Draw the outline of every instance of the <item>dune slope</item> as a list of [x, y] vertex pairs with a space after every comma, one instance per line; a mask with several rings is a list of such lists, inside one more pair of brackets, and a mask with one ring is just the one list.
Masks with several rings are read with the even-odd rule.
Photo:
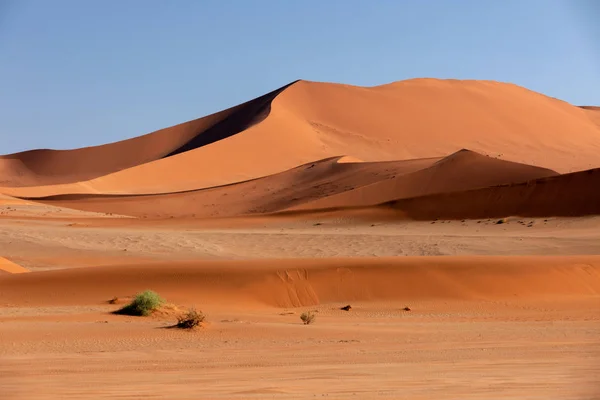
[[88, 211], [97, 211], [141, 217], [223, 217], [262, 213], [269, 213], [288, 208], [301, 203], [335, 194], [395, 176], [413, 172], [431, 165], [436, 162], [438, 158], [374, 163], [352, 162], [340, 162], [340, 156], [311, 163], [277, 174], [236, 184], [194, 191], [152, 195], [119, 195], [73, 194], [46, 197], [31, 199], [46, 204]]
[[61, 184], [86, 180], [157, 160], [207, 145], [226, 138], [246, 129], [266, 117], [270, 110], [270, 103], [286, 86], [245, 103], [211, 115], [157, 131], [143, 136], [109, 144], [70, 150], [57, 150], [41, 149], [0, 156], [0, 185], [10, 187]]
[[493, 300], [519, 297], [547, 299], [552, 296], [598, 296], [600, 292], [600, 258], [596, 256], [542, 257], [419, 257], [347, 259], [193, 262], [174, 262], [134, 266], [130, 265], [49, 271], [30, 274], [0, 276], [0, 302], [14, 304], [45, 305], [99, 304], [115, 296], [125, 297], [151, 287], [173, 302], [230, 305], [239, 307], [258, 306], [295, 307], [345, 301], [432, 299], [445, 299]]
[[445, 193], [394, 201], [387, 204], [404, 216], [413, 219], [470, 219], [502, 217], [517, 215], [535, 217], [600, 215], [600, 169], [594, 169], [530, 181], [518, 184], [498, 186], [453, 193]]
[[397, 176], [338, 194], [300, 205], [297, 209], [309, 209], [354, 206], [366, 206], [379, 204], [398, 199], [422, 196], [437, 193], [455, 192], [496, 185], [522, 182], [534, 179], [559, 175], [554, 171], [528, 165], [510, 162], [484, 156], [468, 150], [462, 150], [438, 161], [429, 167], [407, 174]]
[[499, 160], [463, 150], [442, 159], [427, 159], [403, 161], [370, 163], [364, 162], [339, 162], [340, 158], [328, 159], [312, 163], [270, 176], [237, 184], [203, 190], [167, 194], [130, 196], [122, 195], [62, 195], [34, 199], [47, 204], [81, 210], [111, 213], [141, 217], [218, 217], [266, 213], [271, 213], [287, 209], [310, 209], [375, 205], [397, 199], [421, 196], [427, 194], [453, 192], [501, 184], [509, 184], [556, 175], [553, 171], [536, 167]]
[[[368, 162], [443, 157], [464, 148], [504, 160], [539, 166], [564, 173], [597, 167], [600, 160], [600, 126], [589, 116], [595, 113], [514, 85], [494, 82], [423, 79], [415, 79], [374, 87], [359, 87], [337, 84], [298, 81], [272, 95], [268, 117], [261, 107], [249, 107], [243, 124], [230, 112], [211, 117], [212, 123], [201, 120], [175, 127], [150, 137], [160, 137], [166, 143], [163, 147], [128, 141], [99, 148], [106, 156], [100, 159], [115, 159], [102, 167], [69, 158], [78, 153], [51, 152], [39, 157], [32, 153], [3, 157], [3, 179], [13, 185], [40, 183], [36, 173], [53, 181], [67, 170], [77, 170], [77, 175], [61, 181], [97, 177], [73, 184], [36, 188], [27, 191], [3, 188], [0, 192], [21, 196], [38, 196], [71, 193], [160, 193], [205, 188], [271, 175], [312, 161], [345, 154]], [[224, 129], [218, 133], [208, 132], [208, 125], [215, 126], [218, 121]], [[25, 169], [25, 178], [15, 178], [20, 164]], [[133, 150], [144, 149], [138, 156]], [[86, 157], [97, 162], [99, 157]], [[229, 133], [242, 129], [235, 136]], [[204, 134], [212, 139], [204, 141]]]

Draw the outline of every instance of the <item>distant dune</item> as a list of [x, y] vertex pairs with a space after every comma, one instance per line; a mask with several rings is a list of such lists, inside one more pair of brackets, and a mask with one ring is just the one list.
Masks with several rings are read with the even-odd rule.
[[596, 168], [600, 166], [600, 113], [596, 107], [577, 107], [511, 84], [483, 81], [416, 79], [372, 87], [298, 81], [243, 104], [215, 114], [136, 138], [101, 146], [66, 151], [38, 150], [0, 157], [0, 194], [81, 210], [153, 218], [201, 218], [377, 206], [392, 202], [410, 218], [458, 218], [502, 216], [515, 214], [582, 215], [596, 212]]
[[461, 150], [423, 169], [364, 186], [302, 205], [297, 209], [310, 209], [352, 206], [366, 206], [375, 205], [398, 199], [422, 196], [437, 193], [455, 192], [496, 185], [522, 182], [534, 179], [558, 175], [556, 172], [542, 168], [500, 160], [488, 157], [466, 150]]
[[473, 152], [463, 150], [442, 159], [425, 159], [377, 163], [357, 162], [339, 162], [338, 158], [328, 159], [298, 167], [282, 173], [237, 184], [195, 191], [152, 195], [119, 195], [83, 194], [61, 195], [32, 199], [48, 204], [88, 211], [104, 212], [141, 217], [224, 217], [276, 212], [288, 209], [314, 209], [371, 206], [403, 198], [408, 198], [437, 193], [449, 193], [496, 185], [517, 183], [533, 179], [559, 175], [555, 171], [490, 158]]
[[475, 190], [452, 193], [444, 193], [421, 197], [399, 200], [388, 203], [395, 209], [400, 211], [404, 217], [415, 219], [454, 219], [502, 217], [515, 215], [535, 217], [556, 216], [577, 216], [596, 215], [600, 214], [600, 168], [586, 171], [540, 179], [517, 184], [491, 187]]

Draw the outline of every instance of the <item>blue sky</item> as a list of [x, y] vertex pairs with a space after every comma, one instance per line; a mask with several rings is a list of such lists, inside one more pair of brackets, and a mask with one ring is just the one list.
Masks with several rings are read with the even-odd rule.
[[578, 105], [600, 105], [600, 24], [600, 2], [593, 0], [505, 0], [501, 1], [433, 0], [310, 0], [296, 1], [274, 0], [103, 0], [0, 0], [0, 154], [36, 148], [71, 148], [105, 143], [135, 136], [212, 113], [260, 95], [297, 79], [374, 85], [416, 77], [487, 79], [511, 82]]

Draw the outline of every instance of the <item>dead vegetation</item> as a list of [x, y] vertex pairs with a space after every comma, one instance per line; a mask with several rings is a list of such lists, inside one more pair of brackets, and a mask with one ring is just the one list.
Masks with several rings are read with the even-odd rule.
[[300, 318], [305, 326], [313, 323], [315, 321], [316, 317], [316, 315], [312, 312], [308, 311], [301, 314]]
[[197, 311], [194, 307], [185, 313], [179, 316], [177, 321], [176, 327], [182, 329], [192, 329], [198, 326], [205, 321], [205, 315], [201, 311]]

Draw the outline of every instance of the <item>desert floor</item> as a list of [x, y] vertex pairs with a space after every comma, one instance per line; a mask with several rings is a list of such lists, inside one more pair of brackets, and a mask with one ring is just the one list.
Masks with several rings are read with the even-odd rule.
[[[173, 220], [143, 221], [55, 209], [45, 210], [44, 218], [34, 217], [30, 208], [12, 205], [0, 220], [0, 245], [4, 256], [34, 273], [0, 274], [0, 382], [3, 399], [70, 398], [149, 398], [174, 399], [225, 398], [312, 398], [477, 399], [511, 398], [530, 399], [597, 399], [600, 392], [600, 302], [598, 295], [600, 236], [600, 218], [558, 219], [510, 219], [499, 225], [495, 220], [416, 222], [368, 222], [343, 218], [306, 220], [253, 218], [205, 222]], [[291, 271], [297, 259], [307, 265], [307, 279], [325, 258], [370, 263], [376, 257], [403, 256], [417, 263], [410, 282], [427, 292], [430, 278], [427, 265], [433, 259], [453, 259], [470, 268], [478, 268], [483, 257], [516, 265], [494, 285], [493, 278], [474, 282], [472, 290], [451, 290], [452, 282], [432, 295], [417, 295], [405, 288], [390, 289], [382, 295], [360, 293], [360, 282], [355, 283], [351, 301], [342, 302], [343, 294], [329, 293], [314, 282], [319, 298], [259, 297], [239, 300], [231, 287], [195, 294], [194, 284], [182, 284], [181, 290], [164, 284], [160, 275], [140, 281], [163, 294], [174, 305], [148, 318], [112, 315], [117, 306], [106, 302], [115, 295], [125, 300], [136, 292], [125, 282], [106, 286], [102, 278], [67, 276], [77, 268], [95, 270], [112, 280], [111, 268], [175, 263], [192, 264], [199, 260], [221, 260], [238, 273], [244, 268], [243, 259], [255, 259], [278, 273]], [[208, 322], [195, 332], [171, 329], [177, 310], [194, 305], [206, 313]], [[544, 268], [555, 255], [569, 266], [549, 267], [557, 286], [547, 282], [533, 296], [527, 282], [527, 267]], [[304, 326], [298, 316], [305, 310], [316, 310], [316, 323]], [[559, 285], [563, 273], [570, 291]], [[353, 308], [348, 312], [338, 309], [349, 302]], [[575, 278], [569, 276], [571, 267], [579, 269]], [[270, 290], [269, 281], [258, 290]], [[70, 284], [65, 291], [60, 279]], [[38, 286], [30, 282], [36, 275]]]

